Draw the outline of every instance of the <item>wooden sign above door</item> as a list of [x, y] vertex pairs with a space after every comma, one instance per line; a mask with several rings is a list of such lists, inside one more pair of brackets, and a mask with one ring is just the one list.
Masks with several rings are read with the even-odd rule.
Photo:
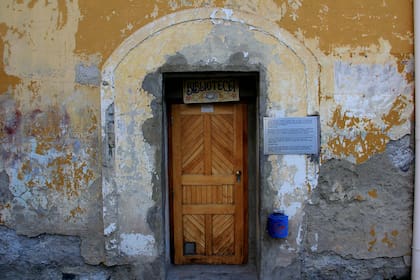
[[221, 78], [219, 79], [204, 79], [184, 80], [183, 85], [183, 97], [184, 103], [205, 103], [222, 102], [239, 101], [239, 84], [237, 79]]

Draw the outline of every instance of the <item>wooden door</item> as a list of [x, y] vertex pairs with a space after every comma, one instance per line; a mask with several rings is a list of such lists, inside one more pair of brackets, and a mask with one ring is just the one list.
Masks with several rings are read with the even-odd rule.
[[172, 156], [171, 160], [172, 174], [172, 226], [174, 257], [174, 264], [200, 263], [215, 264], [240, 264], [245, 261], [247, 252], [247, 220], [246, 177], [247, 173], [245, 161], [246, 157], [246, 110], [244, 104], [189, 105], [176, 104], [171, 107], [171, 118]]

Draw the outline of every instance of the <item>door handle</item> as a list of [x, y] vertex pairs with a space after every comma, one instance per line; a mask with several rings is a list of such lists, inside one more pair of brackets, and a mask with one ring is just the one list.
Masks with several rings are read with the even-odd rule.
[[242, 174], [240, 170], [237, 170], [235, 174], [236, 176], [236, 181], [239, 183], [241, 179], [241, 174]]

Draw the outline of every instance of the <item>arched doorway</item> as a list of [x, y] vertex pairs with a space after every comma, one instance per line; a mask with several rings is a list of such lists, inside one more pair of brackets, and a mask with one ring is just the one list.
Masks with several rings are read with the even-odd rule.
[[[103, 194], [106, 259], [108, 264], [136, 263], [152, 270], [158, 262], [161, 275], [165, 274], [165, 266], [161, 262], [170, 263], [170, 237], [168, 181], [168, 149], [165, 125], [166, 113], [163, 77], [166, 73], [225, 72], [257, 72], [259, 83], [255, 122], [256, 147], [255, 152], [256, 203], [255, 224], [249, 226], [255, 228], [255, 236], [265, 233], [265, 217], [273, 205], [276, 192], [270, 188], [267, 182], [282, 175], [276, 168], [270, 168], [276, 159], [263, 157], [261, 144], [262, 116], [304, 116], [318, 113], [319, 67], [313, 55], [296, 39], [273, 23], [252, 15], [224, 9], [212, 9], [205, 8], [178, 12], [160, 19], [140, 29], [124, 42], [104, 64], [101, 97], [103, 151]], [[260, 266], [268, 249], [265, 238], [255, 238], [262, 241], [256, 242], [256, 265]], [[297, 215], [292, 222], [292, 227], [298, 225], [302, 217]], [[310, 163], [303, 158], [301, 162], [303, 171]], [[298, 231], [294, 229], [290, 238], [296, 238]]]

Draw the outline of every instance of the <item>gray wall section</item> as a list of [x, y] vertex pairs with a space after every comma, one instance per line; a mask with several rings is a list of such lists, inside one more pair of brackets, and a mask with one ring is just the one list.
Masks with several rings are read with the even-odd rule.
[[385, 153], [376, 155], [366, 162], [360, 165], [353, 165], [346, 161], [332, 160], [325, 163], [321, 167], [318, 187], [313, 193], [311, 203], [306, 204], [305, 211], [306, 215], [305, 248], [303, 271], [305, 275], [314, 275], [316, 279], [331, 279], [339, 275], [345, 279], [386, 279], [409, 276], [412, 232], [413, 186], [413, 151], [409, 135], [399, 140], [390, 142]]
[[[97, 265], [89, 265], [83, 257], [81, 250], [81, 239], [76, 236], [72, 236], [44, 234], [34, 237], [29, 237], [17, 235], [15, 231], [0, 225], [0, 279], [5, 280], [56, 280], [60, 279], [65, 280], [87, 280], [148, 279], [161, 279], [158, 272], [160, 264], [156, 264], [148, 266], [128, 265], [111, 266]], [[92, 250], [99, 250], [99, 247]]]

